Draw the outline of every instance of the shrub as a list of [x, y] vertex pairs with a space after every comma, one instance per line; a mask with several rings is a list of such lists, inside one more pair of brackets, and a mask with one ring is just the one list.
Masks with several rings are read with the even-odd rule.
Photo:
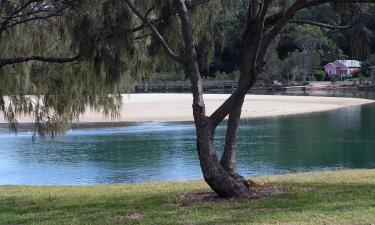
[[227, 80], [229, 78], [228, 74], [224, 73], [226, 72], [216, 71], [214, 75], [215, 78], [219, 80]]
[[359, 78], [360, 72], [361, 71], [355, 71], [354, 73], [353, 71], [352, 78]]
[[322, 81], [326, 75], [325, 71], [321, 70], [314, 70], [313, 69], [312, 74], [317, 81]]

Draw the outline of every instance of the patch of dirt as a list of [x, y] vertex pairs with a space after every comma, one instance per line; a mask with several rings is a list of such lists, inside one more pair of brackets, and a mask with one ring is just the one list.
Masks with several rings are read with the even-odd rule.
[[135, 212], [137, 213], [132, 213], [126, 216], [119, 216], [121, 215], [111, 217], [107, 219], [107, 222], [121, 222], [131, 220], [137, 220], [141, 219], [145, 217], [144, 214], [140, 213], [139, 213]]
[[198, 203], [214, 202], [237, 201], [250, 201], [262, 199], [286, 193], [286, 188], [278, 185], [258, 185], [251, 187], [250, 194], [249, 198], [244, 197], [232, 198], [220, 198], [216, 193], [212, 191], [193, 192], [182, 194], [180, 204], [190, 205]]
[[134, 213], [130, 214], [126, 217], [129, 219], [140, 219], [144, 218], [144, 214], [140, 213]]
[[113, 222], [122, 222], [127, 220], [129, 219], [125, 216], [114, 216], [109, 218], [108, 219], [107, 217], [106, 222], [110, 223]]

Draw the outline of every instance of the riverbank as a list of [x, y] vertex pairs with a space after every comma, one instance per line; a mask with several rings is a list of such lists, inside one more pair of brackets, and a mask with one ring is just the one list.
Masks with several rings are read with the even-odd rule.
[[[280, 84], [270, 85], [266, 85], [261, 82], [256, 83], [250, 90], [256, 92], [269, 91], [286, 91], [284, 92], [293, 91], [351, 91], [375, 91], [375, 83], [370, 81], [364, 82], [361, 83], [358, 79], [351, 79], [353, 80], [337, 81], [333, 82], [329, 81], [312, 81], [303, 85], [284, 85]], [[189, 93], [191, 89], [191, 85], [190, 81], [162, 81], [154, 82], [147, 85], [141, 84], [135, 86], [135, 93], [166, 93], [170, 92], [185, 93]], [[209, 79], [203, 81], [203, 89], [209, 93], [230, 93], [234, 91], [238, 86], [237, 81], [231, 80], [213, 80]]]
[[[123, 95], [123, 104], [120, 111], [120, 117], [113, 119], [104, 117], [102, 113], [89, 110], [80, 117], [79, 123], [127, 122], [182, 122], [193, 121], [192, 111], [191, 107], [192, 101], [192, 94], [166, 94], [135, 94]], [[267, 95], [246, 95], [242, 113], [242, 119], [266, 117], [282, 116], [332, 110], [350, 106], [358, 106], [363, 104], [374, 103], [375, 101], [366, 99], [352, 98], [319, 97], [311, 96], [289, 96]], [[231, 95], [228, 94], [204, 94], [205, 101], [208, 114], [212, 113], [223, 102]], [[32, 118], [26, 116], [19, 119], [19, 123], [29, 123], [33, 121]], [[4, 123], [4, 119], [0, 116], [0, 123]]]
[[[304, 96], [287, 96], [265, 95], [246, 95], [241, 117], [244, 119], [277, 116], [283, 116], [297, 114], [332, 110], [350, 106], [356, 106], [371, 103], [375, 101], [366, 99], [348, 98], [318, 97]], [[123, 105], [120, 112], [120, 117], [115, 119], [116, 122], [182, 122], [193, 121], [192, 111], [191, 107], [192, 101], [192, 94], [132, 94], [130, 95], [123, 95]], [[207, 110], [207, 114], [211, 114], [216, 109], [231, 95], [227, 94], [206, 94], [204, 97]], [[92, 123], [101, 122], [110, 122], [112, 119], [103, 117], [100, 113], [91, 111], [86, 113], [80, 118], [80, 122]]]
[[211, 192], [208, 187], [203, 181], [193, 181], [177, 183], [158, 183], [88, 186], [65, 186], [47, 187], [25, 186], [0, 186], [0, 224], [371, 224], [375, 223], [375, 169], [370, 170], [346, 170], [331, 172], [317, 172], [260, 177], [255, 179], [259, 184], [283, 186], [286, 192], [275, 196], [251, 201], [214, 199], [199, 201], [185, 197], [190, 194]]

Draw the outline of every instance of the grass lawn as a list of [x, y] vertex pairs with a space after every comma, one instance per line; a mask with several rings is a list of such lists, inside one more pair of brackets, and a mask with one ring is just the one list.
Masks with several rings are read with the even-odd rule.
[[0, 224], [216, 224], [370, 224], [375, 224], [375, 169], [373, 170], [346, 170], [331, 172], [306, 173], [261, 177], [255, 179], [256, 181], [268, 184], [281, 185], [285, 187], [285, 193], [259, 200], [244, 201], [238, 200], [226, 200], [203, 202], [190, 202], [183, 198], [187, 193], [209, 191], [208, 186], [202, 181], [196, 181], [176, 183], [162, 183], [130, 184], [95, 186], [61, 186], [47, 187], [25, 186], [0, 186]]

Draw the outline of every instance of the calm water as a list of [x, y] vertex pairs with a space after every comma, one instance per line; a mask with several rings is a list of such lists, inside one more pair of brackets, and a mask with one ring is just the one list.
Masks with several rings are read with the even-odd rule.
[[[11, 134], [4, 128], [0, 128], [0, 184], [66, 185], [131, 182], [160, 181], [171, 181], [201, 178], [201, 174], [195, 147], [195, 132], [192, 124], [163, 123], [146, 123], [128, 127], [85, 129], [76, 129], [68, 132], [66, 136], [53, 140], [38, 140], [34, 145], [31, 140], [31, 133], [24, 131], [17, 135]], [[243, 175], [250, 176], [312, 170], [344, 168], [375, 168], [375, 104], [353, 107], [334, 111], [304, 115], [243, 121], [240, 130], [238, 165], [240, 171]], [[219, 149], [221, 149], [226, 129], [222, 126], [218, 128], [216, 141]], [[357, 97], [375, 98], [374, 93], [362, 93]]]

